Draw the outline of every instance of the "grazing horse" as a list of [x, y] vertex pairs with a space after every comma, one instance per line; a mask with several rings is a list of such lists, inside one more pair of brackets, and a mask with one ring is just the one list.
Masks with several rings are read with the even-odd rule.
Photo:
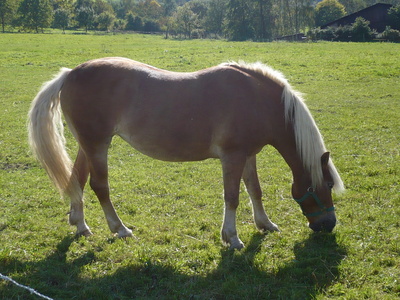
[[[121, 237], [130, 237], [132, 233], [119, 218], [110, 199], [108, 176], [107, 153], [113, 136], [118, 135], [137, 150], [155, 159], [174, 162], [203, 160], [209, 158], [219, 158], [222, 164], [225, 207], [221, 233], [223, 242], [238, 250], [244, 246], [236, 231], [236, 211], [239, 200], [239, 186], [242, 177], [250, 195], [255, 223], [258, 229], [264, 231], [279, 231], [278, 227], [267, 217], [262, 202], [262, 195], [256, 168], [256, 156], [266, 144], [276, 147], [293, 172], [292, 196], [299, 204], [313, 231], [332, 231], [337, 222], [330, 190], [343, 191], [343, 183], [325, 148], [321, 135], [300, 94], [294, 91], [282, 74], [260, 63], [251, 64], [230, 62], [195, 72], [180, 73], [163, 70], [125, 58], [110, 57], [88, 61], [71, 70], [64, 68], [55, 78], [44, 85], [33, 101], [29, 114], [29, 139], [32, 150], [58, 189], [71, 200], [69, 223], [77, 226], [77, 234], [86, 236], [92, 234], [84, 219], [83, 204], [83, 190], [90, 174], [90, 185], [99, 199], [111, 231]], [[61, 111], [69, 128], [80, 146], [76, 161], [72, 163], [66, 151]]]

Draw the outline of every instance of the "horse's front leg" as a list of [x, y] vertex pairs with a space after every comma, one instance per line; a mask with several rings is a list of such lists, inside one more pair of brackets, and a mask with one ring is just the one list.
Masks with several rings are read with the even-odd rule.
[[238, 236], [236, 228], [236, 212], [239, 202], [239, 189], [241, 177], [246, 159], [244, 155], [238, 154], [225, 155], [221, 160], [223, 171], [224, 193], [225, 206], [223, 223], [221, 232], [221, 236], [224, 243], [230, 245], [230, 249], [240, 249], [244, 247], [244, 245]]
[[259, 182], [256, 166], [256, 157], [252, 156], [247, 159], [246, 164], [244, 168], [243, 174], [243, 178], [252, 203], [254, 220], [257, 228], [262, 231], [280, 231], [277, 225], [271, 222], [266, 213], [262, 203], [262, 191]]

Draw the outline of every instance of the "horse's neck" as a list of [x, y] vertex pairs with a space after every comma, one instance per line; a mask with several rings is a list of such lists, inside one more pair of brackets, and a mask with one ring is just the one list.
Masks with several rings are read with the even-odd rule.
[[311, 182], [311, 177], [306, 170], [302, 161], [298, 153], [296, 148], [296, 144], [294, 140], [294, 136], [288, 135], [290, 136], [280, 143], [274, 146], [282, 156], [290, 168], [292, 172], [293, 178], [293, 183], [298, 183]]

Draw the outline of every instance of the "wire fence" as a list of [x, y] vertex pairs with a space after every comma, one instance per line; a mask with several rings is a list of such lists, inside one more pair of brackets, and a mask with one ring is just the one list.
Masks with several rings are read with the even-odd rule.
[[21, 284], [17, 282], [11, 278], [0, 273], [0, 278], [6, 281], [10, 282], [19, 287], [27, 290], [32, 294], [34, 294], [41, 298], [49, 300], [53, 300], [53, 299], [38, 292], [32, 288]]

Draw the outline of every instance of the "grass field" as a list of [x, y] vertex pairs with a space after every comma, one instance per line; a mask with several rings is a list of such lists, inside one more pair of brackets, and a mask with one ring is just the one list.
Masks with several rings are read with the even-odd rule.
[[[50, 35], [0, 34], [0, 273], [55, 299], [356, 299], [400, 299], [400, 88], [400, 45], [385, 43], [260, 43], [201, 40], [186, 41], [166, 40], [159, 36], [129, 35]], [[242, 187], [237, 229], [246, 247], [241, 251], [230, 251], [221, 244], [219, 235], [223, 209], [221, 169], [218, 161], [211, 160], [195, 163], [167, 163], [146, 158], [116, 137], [110, 150], [110, 179], [113, 201], [123, 221], [134, 230], [135, 237], [126, 241], [115, 238], [110, 234], [98, 201], [89, 187], [85, 192], [86, 218], [95, 235], [88, 238], [74, 238], [74, 229], [67, 224], [68, 204], [62, 200], [43, 170], [31, 156], [27, 144], [26, 117], [31, 101], [41, 85], [62, 67], [71, 67], [90, 59], [105, 56], [124, 56], [163, 68], [178, 71], [192, 71], [230, 60], [261, 61], [283, 72], [295, 88], [303, 93], [346, 185], [346, 193], [335, 198], [339, 223], [332, 234], [312, 234], [298, 206], [290, 197], [291, 174], [288, 167], [274, 149], [267, 147], [260, 153], [258, 165], [266, 209], [272, 221], [278, 224], [282, 232], [263, 235], [257, 232], [253, 223], [247, 194]], [[0, 299], [39, 299], [27, 291], [0, 279]], [[75, 155], [76, 145], [67, 131], [71, 156]]]

